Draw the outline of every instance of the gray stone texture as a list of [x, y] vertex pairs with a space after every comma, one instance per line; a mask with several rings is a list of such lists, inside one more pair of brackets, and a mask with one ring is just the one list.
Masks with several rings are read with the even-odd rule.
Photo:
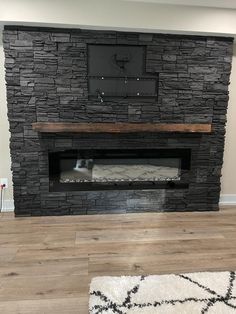
[[[10, 146], [11, 152], [14, 188], [15, 214], [19, 216], [113, 213], [155, 211], [174, 211], [217, 210], [219, 200], [221, 168], [223, 159], [226, 113], [228, 101], [228, 89], [231, 67], [233, 38], [226, 38], [174, 35], [129, 33], [123, 32], [38, 28], [7, 26], [3, 32], [7, 90], [8, 114], [11, 136]], [[189, 188], [168, 190], [161, 189], [151, 190], [137, 190], [57, 192], [49, 192], [48, 163], [48, 152], [67, 149], [90, 148], [188, 148], [192, 149], [192, 164]], [[103, 102], [88, 99], [87, 78], [87, 43], [100, 44], [123, 44], [146, 45], [146, 72], [159, 73], [159, 94], [158, 101], [142, 100], [114, 100]], [[138, 122], [183, 123], [212, 123], [213, 130], [212, 134], [129, 134], [113, 135], [105, 134], [89, 135], [69, 134], [65, 135], [41, 134], [33, 131], [31, 124], [36, 121], [47, 122]]]

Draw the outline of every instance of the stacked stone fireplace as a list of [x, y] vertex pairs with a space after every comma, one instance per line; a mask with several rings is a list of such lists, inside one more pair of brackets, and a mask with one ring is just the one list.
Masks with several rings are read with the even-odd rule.
[[[218, 210], [221, 169], [223, 160], [225, 128], [233, 38], [134, 33], [70, 29], [58, 29], [6, 26], [3, 37], [5, 54], [8, 112], [11, 136], [10, 144], [14, 187], [15, 215], [55, 215], [142, 212]], [[155, 91], [151, 98], [136, 92], [136, 98], [129, 95], [120, 95], [108, 98], [89, 85], [88, 49], [90, 45], [107, 46], [145, 47], [145, 57], [144, 80], [158, 80]], [[151, 132], [113, 133], [39, 132], [31, 127], [34, 122], [65, 123], [143, 123], [211, 125], [211, 132]], [[137, 172], [136, 176], [126, 177], [130, 166]], [[116, 56], [118, 62], [125, 63], [130, 56]], [[86, 177], [78, 177], [78, 171], [86, 168]], [[118, 171], [109, 173], [115, 166]], [[145, 165], [145, 172], [139, 170]], [[101, 169], [107, 174], [101, 176]]]

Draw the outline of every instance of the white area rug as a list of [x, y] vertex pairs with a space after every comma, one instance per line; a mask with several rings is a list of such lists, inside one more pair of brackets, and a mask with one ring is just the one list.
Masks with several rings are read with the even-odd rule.
[[195, 273], [175, 275], [167, 275], [137, 276], [131, 277], [127, 276], [121, 277], [97, 277], [92, 280], [90, 288], [89, 314], [115, 314], [139, 314], [175, 314], [221, 314], [236, 313], [236, 287], [235, 272], [203, 272], [201, 273]]

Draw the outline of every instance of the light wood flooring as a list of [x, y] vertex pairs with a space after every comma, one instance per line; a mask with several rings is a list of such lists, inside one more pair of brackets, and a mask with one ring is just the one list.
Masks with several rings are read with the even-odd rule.
[[0, 313], [36, 314], [88, 314], [88, 291], [91, 278], [95, 276], [112, 275], [158, 274], [212, 270], [236, 270], [236, 208], [229, 207], [217, 212], [185, 213], [157, 213], [113, 215], [51, 217], [25, 218], [14, 218], [13, 214], [5, 213], [0, 214]]

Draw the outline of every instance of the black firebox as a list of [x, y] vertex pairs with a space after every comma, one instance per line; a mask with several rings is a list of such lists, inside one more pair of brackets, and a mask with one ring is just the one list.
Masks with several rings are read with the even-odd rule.
[[191, 164], [191, 149], [128, 149], [124, 150], [116, 149], [100, 150], [102, 149], [89, 150], [83, 149], [81, 150], [68, 150], [57, 152], [49, 152], [49, 167], [50, 189], [52, 191], [98, 190], [115, 189], [131, 189], [182, 188], [188, 188], [189, 173]]

